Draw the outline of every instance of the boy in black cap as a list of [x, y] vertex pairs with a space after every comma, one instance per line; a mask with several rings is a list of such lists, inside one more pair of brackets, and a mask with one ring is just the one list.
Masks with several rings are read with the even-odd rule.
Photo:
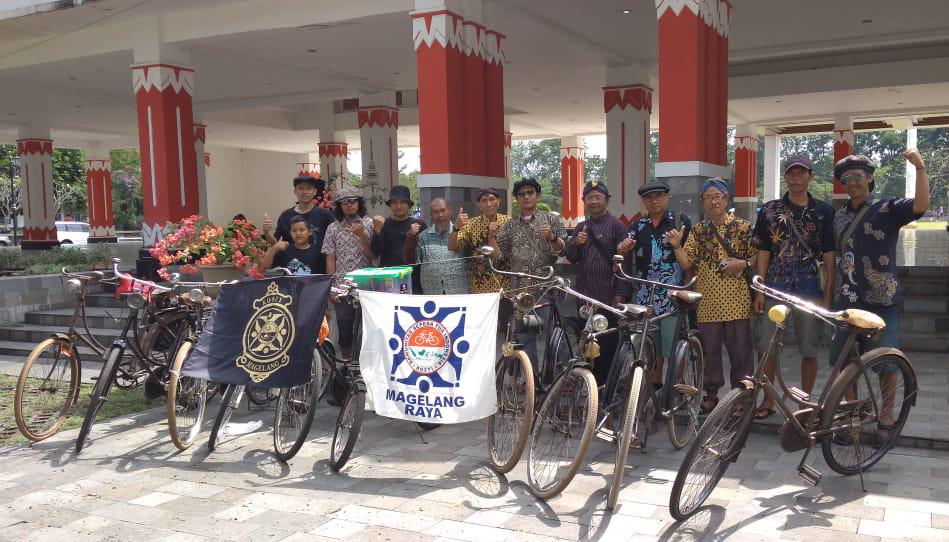
[[[390, 193], [386, 203], [390, 210], [390, 218], [384, 218], [379, 215], [373, 217], [374, 234], [372, 240], [372, 251], [380, 257], [379, 265], [383, 267], [406, 265], [403, 254], [406, 237], [411, 231], [414, 236], [427, 227], [423, 220], [415, 219], [411, 214], [411, 209], [414, 203], [408, 188], [401, 185], [395, 185], [390, 189]], [[412, 275], [413, 293], [417, 294], [421, 293], [420, 277], [416, 266]]]
[[[299, 176], [293, 179], [294, 193], [297, 200], [297, 204], [281, 213], [277, 220], [275, 232], [271, 233], [274, 225], [273, 221], [265, 213], [262, 228], [266, 239], [272, 246], [279, 240], [291, 242], [291, 219], [297, 216], [302, 216], [311, 227], [311, 239], [317, 253], [321, 254], [322, 243], [326, 228], [335, 220], [331, 210], [317, 206], [317, 202], [322, 199], [325, 189], [325, 181], [309, 176]], [[325, 273], [325, 260], [321, 255], [319, 266], [312, 272], [321, 274]]]

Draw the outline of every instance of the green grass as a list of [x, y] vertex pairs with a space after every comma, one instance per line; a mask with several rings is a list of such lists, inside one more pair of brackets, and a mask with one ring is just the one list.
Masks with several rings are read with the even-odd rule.
[[[163, 403], [161, 399], [150, 401], [146, 399], [142, 389], [123, 390], [113, 386], [106, 401], [101, 408], [96, 421], [141, 412]], [[29, 441], [18, 432], [13, 409], [17, 377], [0, 374], [0, 423], [0, 445], [21, 444]], [[70, 414], [61, 427], [60, 431], [79, 427], [82, 423], [89, 403], [89, 398], [94, 384], [83, 384], [80, 389], [80, 397], [78, 403], [70, 410]]]
[[917, 229], [934, 229], [945, 230], [947, 223], [946, 221], [936, 222], [922, 221], [918, 221], [915, 223]]

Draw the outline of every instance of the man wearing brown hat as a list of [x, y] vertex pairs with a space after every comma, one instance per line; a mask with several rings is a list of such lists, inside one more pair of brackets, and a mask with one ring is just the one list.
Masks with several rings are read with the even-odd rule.
[[[903, 155], [916, 169], [916, 198], [878, 198], [873, 196], [875, 164], [868, 156], [852, 155], [837, 162], [834, 169], [835, 181], [844, 185], [850, 198], [846, 205], [837, 210], [834, 219], [834, 228], [837, 250], [837, 284], [835, 288], [834, 303], [837, 309], [856, 308], [871, 311], [886, 320], [886, 326], [882, 334], [874, 339], [860, 338], [864, 350], [880, 347], [899, 347], [901, 293], [896, 271], [896, 247], [901, 227], [923, 216], [930, 204], [930, 193], [928, 179], [922, 157], [917, 149], [908, 149]], [[879, 439], [886, 439], [893, 427], [893, 403], [896, 379], [896, 366], [883, 364], [879, 369], [883, 398], [877, 435]], [[836, 363], [848, 334], [836, 333], [830, 348], [830, 364]]]
[[[830, 309], [835, 273], [835, 255], [833, 225], [834, 212], [830, 205], [811, 196], [807, 189], [814, 176], [810, 157], [805, 154], [794, 154], [784, 162], [784, 178], [789, 189], [782, 198], [765, 203], [759, 211], [754, 231], [754, 242], [759, 250], [756, 262], [756, 270], [768, 286], [819, 304]], [[821, 322], [807, 313], [795, 310], [792, 317], [799, 352], [801, 356], [801, 388], [810, 395], [814, 386], [817, 373], [817, 353], [820, 341]], [[762, 316], [756, 319], [754, 329], [756, 348], [759, 355], [764, 353], [773, 334], [774, 325], [769, 318]], [[753, 302], [754, 311], [761, 316], [777, 302], [758, 292]], [[755, 419], [764, 419], [774, 413], [774, 406], [770, 396], [766, 396], [755, 414]], [[771, 363], [765, 371], [773, 379], [775, 366]]]
[[[589, 216], [575, 228], [574, 235], [567, 243], [563, 253], [571, 263], [578, 264], [577, 275], [577, 290], [582, 293], [606, 304], [613, 304], [623, 301], [618, 291], [622, 281], [616, 279], [612, 271], [612, 257], [619, 242], [626, 237], [625, 227], [620, 220], [608, 212], [607, 206], [610, 195], [606, 184], [593, 181], [586, 184], [583, 190], [584, 207]], [[594, 374], [598, 384], [604, 385], [615, 350], [617, 335], [611, 333], [600, 340], [601, 354], [594, 364]], [[607, 318], [615, 325], [615, 318], [612, 314], [606, 313]]]

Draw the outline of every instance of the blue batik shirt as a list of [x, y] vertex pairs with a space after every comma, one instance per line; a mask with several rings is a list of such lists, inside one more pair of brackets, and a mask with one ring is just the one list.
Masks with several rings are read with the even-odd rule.
[[[648, 215], [632, 223], [627, 234], [637, 242], [632, 257], [623, 263], [627, 273], [631, 273], [633, 265], [635, 263], [635, 276], [650, 281], [681, 285], [684, 281], [684, 274], [676, 259], [673, 248], [665, 238], [665, 233], [675, 228], [676, 216], [679, 216], [680, 227], [685, 226], [685, 233], [681, 241], [683, 246], [691, 230], [691, 221], [684, 214], [667, 211], [656, 225]], [[657, 288], [654, 300], [649, 298], [649, 286], [631, 286], [624, 280], [627, 289], [636, 288], [635, 303], [644, 306], [653, 305], [657, 315], [664, 314], [674, 309], [672, 302], [668, 297], [665, 289]]]

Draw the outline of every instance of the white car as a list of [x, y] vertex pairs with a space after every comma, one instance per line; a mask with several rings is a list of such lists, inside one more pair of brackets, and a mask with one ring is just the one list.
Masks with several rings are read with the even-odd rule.
[[10, 236], [5, 234], [0, 234], [0, 247], [12, 246], [12, 242]]
[[61, 245], [86, 245], [90, 232], [90, 225], [84, 222], [66, 221], [56, 221], [57, 237]]

